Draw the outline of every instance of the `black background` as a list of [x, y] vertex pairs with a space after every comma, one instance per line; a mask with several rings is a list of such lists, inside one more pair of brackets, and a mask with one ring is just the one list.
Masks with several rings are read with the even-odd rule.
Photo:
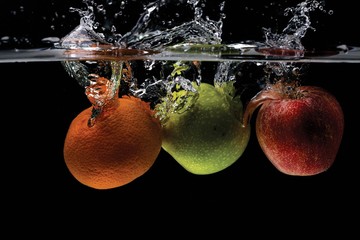
[[[308, 84], [322, 86], [334, 94], [342, 106], [345, 114], [345, 132], [335, 163], [329, 170], [319, 175], [308, 177], [295, 177], [285, 175], [276, 170], [266, 158], [259, 147], [254, 133], [244, 154], [235, 164], [219, 173], [206, 176], [197, 176], [187, 172], [163, 150], [154, 165], [146, 174], [125, 186], [110, 190], [97, 190], [86, 187], [75, 180], [68, 171], [64, 163], [62, 152], [63, 143], [67, 129], [72, 119], [89, 104], [81, 87], [64, 70], [60, 62], [40, 63], [1, 63], [2, 97], [1, 120], [2, 130], [1, 159], [3, 212], [7, 212], [4, 218], [10, 226], [36, 226], [26, 233], [41, 234], [43, 224], [55, 227], [60, 233], [70, 229], [80, 229], [87, 233], [98, 228], [105, 233], [110, 227], [120, 236], [127, 226], [140, 227], [132, 233], [135, 237], [142, 233], [143, 226], [157, 225], [151, 229], [165, 231], [165, 222], [172, 226], [170, 236], [185, 233], [189, 230], [215, 234], [218, 224], [223, 223], [240, 235], [245, 226], [260, 226], [260, 222], [266, 225], [276, 221], [281, 225], [288, 223], [288, 230], [306, 234], [307, 230], [316, 231], [321, 223], [327, 226], [325, 231], [335, 231], [341, 224], [346, 225], [348, 234], [358, 225], [359, 202], [358, 152], [356, 148], [358, 131], [358, 107], [359, 63], [312, 63], [306, 76]], [[69, 7], [85, 6], [79, 1], [13, 1], [1, 11], [0, 36], [26, 36], [34, 41], [25, 47], [38, 47], [43, 37], [53, 36], [61, 38], [71, 31], [79, 23], [79, 15], [68, 11]], [[262, 27], [281, 29], [286, 25], [281, 6], [265, 8], [270, 1], [233, 1], [224, 6], [227, 17], [224, 21], [223, 36], [224, 41], [263, 40]], [[360, 46], [359, 18], [352, 1], [327, 1], [326, 8], [335, 10], [333, 15], [315, 14], [313, 24], [317, 31], [308, 33], [304, 39], [305, 45], [321, 47], [342, 44]], [[129, 19], [125, 28], [136, 20], [140, 12], [127, 12]], [[299, 1], [281, 1], [283, 5], [293, 6]], [[18, 5], [24, 6], [24, 12], [20, 14]], [[100, 228], [101, 223], [108, 224], [108, 228]], [[208, 223], [204, 228], [198, 227], [204, 222]], [[254, 231], [254, 235], [261, 235], [261, 231]], [[18, 14], [10, 14], [15, 9]], [[244, 10], [246, 5], [251, 10]], [[11, 47], [3, 44], [2, 48]]]

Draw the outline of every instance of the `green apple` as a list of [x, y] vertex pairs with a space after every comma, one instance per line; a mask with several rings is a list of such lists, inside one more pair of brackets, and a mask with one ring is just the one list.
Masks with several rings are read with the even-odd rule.
[[188, 171], [194, 174], [202, 175], [215, 173], [225, 169], [238, 160], [243, 153], [247, 146], [250, 138], [250, 126], [243, 127], [243, 105], [239, 97], [234, 98], [229, 91], [229, 84], [215, 85], [202, 82], [200, 85], [195, 84], [193, 85], [197, 92], [197, 97], [193, 102], [191, 106], [184, 111], [173, 111], [167, 114], [167, 119], [163, 125], [163, 137], [162, 148], [167, 152], [183, 167]]

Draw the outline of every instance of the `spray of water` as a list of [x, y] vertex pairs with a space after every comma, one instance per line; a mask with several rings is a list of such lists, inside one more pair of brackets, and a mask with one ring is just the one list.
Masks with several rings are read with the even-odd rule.
[[[169, 46], [180, 44], [184, 46], [199, 45], [220, 46], [222, 41], [221, 37], [223, 24], [225, 1], [219, 5], [219, 19], [213, 20], [204, 14], [206, 0], [194, 0], [180, 1], [160, 0], [152, 2], [143, 6], [143, 11], [136, 23], [127, 33], [118, 32], [116, 25], [111, 25], [109, 20], [105, 21], [110, 32], [104, 32], [105, 28], [101, 26], [95, 17], [95, 13], [106, 16], [107, 11], [103, 5], [97, 4], [92, 0], [83, 0], [87, 7], [83, 10], [72, 8], [71, 12], [78, 12], [81, 18], [80, 23], [75, 29], [60, 41], [60, 46], [69, 49], [104, 48], [104, 46], [128, 49], [143, 49], [162, 50]], [[92, 123], [107, 102], [119, 94], [130, 94], [148, 101], [152, 101], [154, 107], [158, 105], [158, 111], [161, 119], [166, 119], [166, 113], [186, 111], [196, 99], [196, 91], [192, 84], [198, 84], [202, 81], [201, 62], [172, 61], [156, 61], [145, 60], [140, 63], [122, 61], [116, 62], [98, 60], [100, 61], [70, 62], [63, 62], [64, 66], [68, 73], [78, 81], [80, 85], [86, 88], [85, 92], [94, 107]], [[291, 16], [287, 26], [279, 33], [273, 33], [270, 28], [263, 28], [265, 39], [263, 53], [291, 55], [302, 57], [305, 50], [301, 40], [309, 29], [316, 31], [311, 25], [310, 13], [316, 10], [324, 11], [324, 4], [315, 0], [306, 0], [293, 7], [284, 10], [284, 16]], [[302, 72], [305, 68], [301, 65], [286, 61], [288, 62], [273, 62], [257, 63], [256, 67], [263, 67], [263, 76], [257, 80], [259, 85], [266, 87], [277, 81], [291, 81], [300, 79]], [[218, 63], [214, 77], [214, 84], [232, 96], [239, 94], [233, 86], [238, 84], [242, 69], [247, 68], [245, 63], [223, 61]], [[157, 69], [161, 74], [153, 74], [147, 77], [135, 76], [137, 71], [131, 69], [140, 65], [145, 72], [152, 72]], [[115, 15], [118, 19], [124, 14], [127, 1], [122, 1], [119, 10]]]
[[[105, 7], [89, 0], [83, 0], [87, 6], [86, 10], [71, 8], [71, 12], [78, 12], [81, 18], [80, 23], [77, 27], [60, 41], [60, 47], [68, 49], [105, 48], [103, 46], [132, 49], [163, 49], [167, 46], [179, 43], [208, 44], [221, 44], [222, 20], [225, 16], [220, 14], [220, 20], [212, 20], [207, 16], [203, 16], [204, 1], [179, 1], [179, 2], [159, 0], [146, 5], [135, 26], [128, 32], [124, 34], [115, 32], [116, 27], [112, 25], [112, 35], [97, 31], [99, 25], [95, 17], [95, 12], [106, 13]], [[199, 64], [195, 68], [198, 72], [188, 77], [183, 74], [191, 66], [192, 70], [196, 64], [192, 63], [178, 62], [172, 65], [171, 73], [156, 77], [145, 78], [140, 85], [137, 78], [133, 76], [131, 69], [133, 63], [123, 62], [100, 61], [65, 61], [63, 64], [66, 70], [81, 86], [85, 87], [85, 93], [93, 106], [93, 115], [88, 124], [93, 126], [97, 116], [101, 113], [107, 102], [114, 98], [120, 92], [126, 89], [126, 94], [130, 94], [147, 100], [162, 99], [167, 102], [160, 111], [160, 118], [166, 118], [165, 112], [179, 112], [187, 109], [194, 98], [196, 90], [191, 83], [195, 81], [198, 85], [202, 81]], [[191, 10], [193, 17], [184, 22], [175, 21], [173, 16], [166, 13], [168, 8], [179, 9], [174, 14], [181, 18], [180, 14], [184, 9], [188, 15]], [[151, 70], [158, 63], [145, 61], [144, 66], [147, 70]], [[168, 66], [170, 62], [162, 62], [160, 68]], [[169, 20], [160, 17], [163, 10]], [[126, 79], [122, 78], [124, 69], [128, 72]], [[219, 7], [222, 12], [224, 6], [224, 2]], [[128, 67], [123, 68], [124, 64]]]
[[[311, 26], [311, 13], [317, 10], [325, 12], [325, 1], [306, 0], [298, 4], [294, 7], [285, 8], [284, 15], [285, 17], [291, 16], [287, 26], [283, 29], [281, 33], [273, 33], [270, 28], [263, 28], [264, 32], [266, 49], [264, 49], [264, 52], [268, 51], [270, 54], [290, 55], [296, 58], [303, 57], [306, 50], [302, 43], [302, 39], [306, 34], [308, 30], [316, 31], [316, 29]], [[300, 64], [292, 62], [266, 62], [263, 64], [264, 68], [264, 75], [262, 79], [261, 84], [267, 87], [271, 86], [274, 82], [281, 81], [300, 81], [307, 68], [304, 64]], [[332, 14], [331, 9], [327, 14]]]

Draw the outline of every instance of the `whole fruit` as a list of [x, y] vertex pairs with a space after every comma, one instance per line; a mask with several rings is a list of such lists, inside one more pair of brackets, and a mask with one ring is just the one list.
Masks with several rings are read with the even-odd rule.
[[216, 86], [206, 83], [202, 83], [198, 86], [194, 85], [197, 90], [198, 97], [192, 106], [185, 111], [168, 113], [168, 119], [163, 125], [163, 135], [162, 148], [167, 152], [183, 167], [188, 171], [194, 174], [202, 175], [215, 173], [225, 169], [237, 161], [244, 151], [248, 143], [250, 136], [250, 126], [243, 127], [243, 106], [240, 100], [236, 101], [220, 86]]
[[119, 187], [129, 183], [133, 181], [147, 172], [155, 162], [161, 149], [161, 126], [159, 120], [154, 117], [154, 112], [150, 109], [149, 104], [144, 102], [137, 98], [133, 97], [124, 96], [121, 98], [116, 98], [105, 107], [102, 113], [98, 116], [94, 125], [90, 127], [88, 122], [92, 115], [92, 107], [86, 109], [76, 116], [71, 123], [65, 139], [63, 152], [66, 165], [71, 174], [81, 183], [89, 187], [97, 189], [109, 189]]
[[279, 82], [259, 92], [250, 102], [247, 107], [245, 114], [245, 125], [249, 120], [251, 115], [258, 106], [261, 106], [257, 114], [256, 123], [256, 133], [259, 144], [267, 157], [278, 170], [288, 175], [305, 176], [313, 175], [321, 173], [329, 169], [334, 162], [341, 143], [344, 129], [344, 117], [342, 109], [336, 98], [326, 90], [315, 86], [301, 86], [289, 83]]

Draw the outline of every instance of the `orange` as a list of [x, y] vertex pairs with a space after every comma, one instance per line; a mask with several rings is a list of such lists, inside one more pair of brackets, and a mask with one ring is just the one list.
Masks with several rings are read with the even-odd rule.
[[70, 125], [65, 139], [63, 152], [66, 165], [70, 172], [78, 181], [87, 186], [97, 189], [109, 189], [122, 186], [131, 182], [142, 175], [149, 170], [156, 160], [161, 149], [162, 142], [161, 133], [161, 125], [151, 109], [149, 104], [135, 97], [124, 96], [115, 100], [104, 107], [103, 111], [96, 119], [95, 124], [91, 127], [88, 126], [88, 122], [91, 116], [92, 107], [86, 109], [73, 119]]

